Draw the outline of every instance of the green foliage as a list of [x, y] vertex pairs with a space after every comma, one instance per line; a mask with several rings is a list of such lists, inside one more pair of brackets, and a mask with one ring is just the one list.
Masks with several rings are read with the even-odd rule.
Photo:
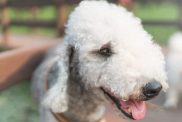
[[178, 31], [178, 28], [174, 27], [170, 27], [169, 25], [169, 27], [155, 26], [156, 27], [150, 26], [145, 26], [145, 28], [144, 26], [145, 30], [149, 32], [153, 37], [155, 42], [161, 45], [164, 45], [165, 46], [168, 42], [169, 37], [175, 32]]
[[[32, 13], [31, 9], [25, 8], [23, 9], [11, 9], [9, 10], [10, 18], [13, 19], [21, 19], [25, 20], [28, 19], [32, 19], [33, 15], [32, 17]], [[41, 20], [50, 20], [55, 18], [56, 16], [56, 11], [55, 7], [44, 7], [40, 9], [38, 9], [37, 14], [38, 14], [37, 18]]]
[[[142, 5], [140, 4], [136, 4], [135, 9], [136, 12], [135, 12], [137, 16], [143, 20], [174, 20], [178, 19], [179, 13], [178, 6], [177, 6], [174, 4], [166, 3], [160, 4], [156, 4], [152, 3], [154, 4], [146, 4]], [[144, 28], [153, 36], [157, 43], [162, 44], [160, 45], [165, 45], [167, 42], [170, 35], [175, 32], [178, 31], [178, 28], [170, 26], [145, 26]]]
[[178, 18], [179, 13], [178, 6], [175, 5], [177, 4], [164, 3], [166, 4], [162, 3], [164, 4], [156, 4], [152, 3], [154, 4], [145, 4], [147, 5], [136, 4], [135, 7], [136, 12], [137, 16], [141, 18], [142, 19], [149, 19], [154, 20], [158, 19], [163, 20], [174, 20]]
[[0, 113], [1, 117], [0, 118], [0, 122], [38, 122], [38, 113], [37, 108], [38, 108], [33, 101], [31, 96], [30, 83], [28, 82], [24, 82], [3, 92], [0, 93]]

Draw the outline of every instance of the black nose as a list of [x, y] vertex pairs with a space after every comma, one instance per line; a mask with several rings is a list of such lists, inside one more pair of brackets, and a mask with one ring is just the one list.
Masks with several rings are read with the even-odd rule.
[[159, 82], [155, 81], [154, 81], [147, 83], [143, 89], [143, 92], [144, 96], [148, 99], [150, 99], [158, 95], [162, 88], [162, 86]]

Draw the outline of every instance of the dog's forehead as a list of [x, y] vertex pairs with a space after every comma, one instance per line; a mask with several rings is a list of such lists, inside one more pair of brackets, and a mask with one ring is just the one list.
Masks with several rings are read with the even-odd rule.
[[[126, 35], [130, 36], [131, 37], [135, 37], [137, 36], [132, 34], [137, 32], [139, 31], [143, 31], [141, 34], [143, 35], [146, 33], [143, 30], [140, 19], [136, 18], [133, 14], [127, 11], [122, 7], [120, 7], [116, 5], [107, 3], [106, 1], [84, 1], [80, 3], [80, 4], [69, 17], [69, 20], [67, 25], [66, 34], [73, 37], [75, 42], [79, 42], [84, 40], [88, 40], [87, 38], [93, 37], [96, 40], [100, 40], [98, 41], [105, 40], [117, 40], [117, 38], [122, 38], [118, 36], [122, 34], [123, 40], [127, 40]], [[90, 37], [87, 36], [90, 35]]]
[[[150, 35], [144, 31], [144, 30], [139, 19], [135, 17], [134, 16], [134, 15], [127, 11], [123, 8], [113, 4], [110, 4], [105, 1], [84, 1], [80, 3], [80, 4], [74, 11], [69, 18], [68, 25], [67, 23], [66, 35], [71, 39], [68, 39], [69, 43], [72, 45], [79, 47], [89, 47], [84, 49], [98, 48], [103, 45], [109, 42], [114, 46], [115, 50], [118, 48], [122, 49], [123, 48], [127, 48], [125, 49], [131, 48], [132, 50], [138, 48], [146, 47], [146, 45], [151, 47], [152, 44], [150, 44], [152, 39]], [[143, 48], [146, 49], [148, 48]]]
[[105, 1], [84, 1], [80, 3], [80, 4], [74, 11], [71, 15], [68, 22], [66, 32], [66, 36], [70, 38], [68, 40], [70, 44], [75, 46], [80, 47], [87, 49], [95, 48], [96, 47], [98, 48], [103, 45], [109, 42], [113, 45], [115, 49], [117, 48], [121, 50], [123, 49], [127, 51], [130, 51], [131, 54], [137, 55], [143, 52], [151, 54], [151, 50], [158, 55], [158, 53], [161, 53], [157, 46], [154, 45], [152, 41], [152, 37], [144, 30], [141, 24], [139, 19], [135, 17], [129, 12], [128, 12], [123, 8], [113, 4], [110, 4]]

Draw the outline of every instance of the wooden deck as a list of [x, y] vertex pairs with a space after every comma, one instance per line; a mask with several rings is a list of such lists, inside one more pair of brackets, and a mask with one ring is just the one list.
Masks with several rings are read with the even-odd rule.
[[[0, 53], [0, 90], [1, 90], [18, 82], [26, 80], [29, 80], [35, 68], [41, 61], [44, 55], [48, 48], [56, 44], [58, 41], [59, 40], [61, 41], [62, 39], [47, 37], [36, 36], [26, 35], [22, 36], [17, 35], [13, 35], [12, 37], [11, 35], [11, 41], [10, 41], [5, 45], [9, 48], [11, 48], [11, 49]], [[0, 35], [0, 39], [1, 41], [1, 37]]]

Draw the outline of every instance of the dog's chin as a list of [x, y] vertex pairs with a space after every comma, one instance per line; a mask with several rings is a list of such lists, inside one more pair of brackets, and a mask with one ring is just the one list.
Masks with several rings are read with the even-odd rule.
[[100, 89], [102, 90], [109, 101], [110, 104], [111, 102], [112, 107], [116, 108], [117, 112], [119, 112], [119, 114], [121, 114], [125, 116], [130, 119], [135, 120], [139, 120], [144, 118], [146, 113], [146, 106], [145, 101], [133, 100], [132, 99], [125, 101], [127, 100], [122, 100], [122, 98], [117, 97], [112, 94], [112, 93], [107, 90], [103, 88]]

